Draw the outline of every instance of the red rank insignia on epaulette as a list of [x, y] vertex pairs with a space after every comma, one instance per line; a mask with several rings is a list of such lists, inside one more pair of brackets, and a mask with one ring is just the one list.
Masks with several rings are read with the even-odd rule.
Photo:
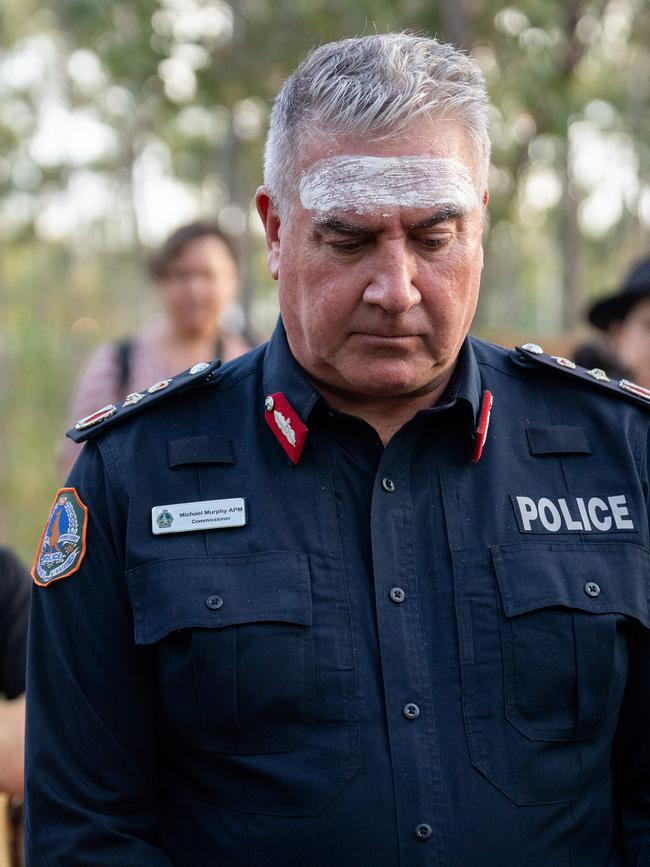
[[650, 402], [650, 390], [626, 379], [619, 380], [619, 386], [621, 389], [644, 399]]
[[265, 420], [280, 444], [294, 465], [298, 463], [308, 435], [308, 429], [304, 424], [291, 405], [282, 393], [278, 392], [268, 395], [265, 399]]
[[475, 443], [473, 455], [471, 461], [475, 465], [481, 458], [487, 437], [491, 412], [493, 404], [493, 397], [491, 392], [487, 390], [483, 392], [479, 415], [478, 423], [474, 433]]

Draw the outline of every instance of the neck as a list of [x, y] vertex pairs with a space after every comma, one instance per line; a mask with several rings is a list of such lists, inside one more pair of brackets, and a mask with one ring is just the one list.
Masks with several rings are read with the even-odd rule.
[[384, 445], [419, 411], [434, 406], [442, 395], [450, 379], [449, 375], [442, 383], [436, 383], [434, 388], [421, 393], [389, 397], [381, 397], [349, 394], [333, 390], [327, 386], [316, 383], [319, 392], [337, 410], [360, 418], [374, 428]]
[[174, 325], [173, 321], [169, 321], [163, 337], [171, 346], [198, 346], [210, 343], [215, 345], [220, 332], [218, 324], [216, 322], [202, 329], [194, 331], [188, 331], [180, 329]]

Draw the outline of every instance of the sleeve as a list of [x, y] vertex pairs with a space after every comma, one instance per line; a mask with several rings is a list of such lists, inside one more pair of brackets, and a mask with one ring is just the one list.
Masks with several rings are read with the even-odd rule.
[[[67, 427], [107, 404], [114, 403], [118, 400], [119, 366], [115, 345], [111, 343], [105, 343], [98, 347], [81, 371], [74, 387], [68, 412]], [[82, 446], [64, 436], [57, 448], [57, 457], [60, 478], [65, 479], [81, 450]]]
[[25, 840], [27, 867], [63, 866], [70, 867], [133, 865], [140, 867], [172, 867], [158, 843], [157, 763], [158, 745], [154, 681], [151, 657], [134, 643], [132, 614], [124, 579], [123, 548], [125, 512], [106, 469], [108, 464], [95, 441], [88, 443], [68, 482], [88, 509], [85, 553], [76, 572], [33, 590], [28, 643], [27, 689]]
[[[650, 862], [650, 628], [637, 621], [628, 643], [628, 678], [625, 695], [620, 712], [612, 759], [617, 811], [620, 817], [620, 835], [625, 857], [625, 867], [646, 867]], [[644, 470], [642, 474], [644, 491], [650, 499], [650, 484], [647, 476], [650, 464], [650, 455], [646, 453]], [[643, 434], [640, 439], [646, 451], [650, 451], [650, 419], [646, 418]], [[650, 575], [647, 571], [645, 575], [647, 605], [650, 605]], [[646, 512], [650, 517], [650, 503]]]
[[2, 614], [2, 629], [0, 635], [0, 691], [9, 699], [15, 698], [25, 691], [25, 670], [29, 597], [31, 584], [28, 573], [19, 560], [9, 551], [0, 551], [0, 590], [1, 594], [0, 607]]
[[613, 758], [617, 797], [620, 813], [620, 826], [626, 867], [646, 867], [650, 862], [650, 631], [639, 624], [630, 645], [630, 670], [626, 695], [619, 719], [615, 749]]

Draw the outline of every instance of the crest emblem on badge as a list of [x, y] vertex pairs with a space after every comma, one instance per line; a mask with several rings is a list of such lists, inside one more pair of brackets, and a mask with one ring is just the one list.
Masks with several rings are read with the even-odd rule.
[[156, 523], [159, 528], [164, 529], [171, 527], [174, 521], [174, 517], [167, 509], [163, 509], [158, 515], [156, 519]]
[[50, 512], [32, 570], [32, 576], [36, 584], [43, 586], [69, 576], [79, 568], [85, 555], [88, 512], [87, 508], [74, 488], [63, 488], [58, 491]]

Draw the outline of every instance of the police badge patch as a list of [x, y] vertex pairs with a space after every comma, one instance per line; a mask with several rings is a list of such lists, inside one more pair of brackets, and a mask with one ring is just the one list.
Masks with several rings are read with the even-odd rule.
[[35, 559], [32, 574], [34, 582], [40, 586], [46, 586], [70, 575], [79, 569], [85, 555], [88, 509], [81, 500], [75, 488], [61, 488], [57, 493], [48, 518]]

